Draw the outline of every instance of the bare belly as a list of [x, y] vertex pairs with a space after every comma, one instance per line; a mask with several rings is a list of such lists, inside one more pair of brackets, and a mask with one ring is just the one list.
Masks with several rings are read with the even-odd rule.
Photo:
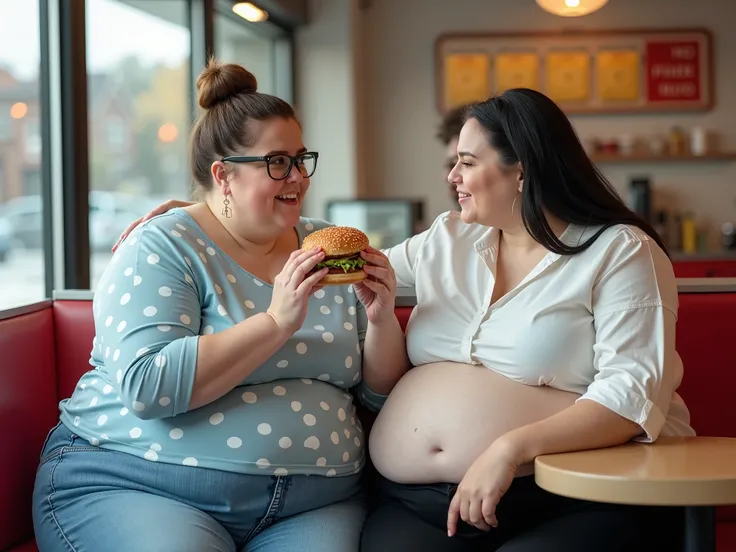
[[[545, 387], [531, 386], [519, 383], [481, 366], [444, 362], [412, 368], [393, 389], [371, 430], [369, 450], [376, 469], [385, 477], [398, 483], [459, 483], [472, 463], [496, 438], [513, 429], [549, 417], [573, 404], [579, 395]], [[530, 474], [532, 470], [532, 465], [522, 467], [518, 475]]]

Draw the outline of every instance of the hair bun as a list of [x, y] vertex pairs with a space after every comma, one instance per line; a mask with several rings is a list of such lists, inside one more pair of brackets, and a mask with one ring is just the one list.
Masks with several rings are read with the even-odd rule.
[[237, 95], [255, 93], [257, 89], [257, 80], [255, 76], [240, 65], [228, 63], [224, 64], [212, 57], [197, 79], [196, 86], [198, 93], [198, 104], [205, 109], [210, 109], [217, 104]]

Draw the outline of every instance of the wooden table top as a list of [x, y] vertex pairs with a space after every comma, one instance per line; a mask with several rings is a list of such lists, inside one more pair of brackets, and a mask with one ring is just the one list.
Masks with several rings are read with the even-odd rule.
[[619, 446], [602, 449], [540, 456], [535, 459], [535, 477], [538, 485], [549, 492], [574, 498], [610, 503], [649, 505], [712, 506], [736, 503], [736, 439], [713, 437], [661, 437], [654, 443], [629, 443]]

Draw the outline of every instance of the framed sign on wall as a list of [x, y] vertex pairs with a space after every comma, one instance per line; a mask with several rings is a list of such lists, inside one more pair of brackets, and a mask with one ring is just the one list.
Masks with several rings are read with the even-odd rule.
[[510, 88], [523, 87], [539, 90], [553, 99], [569, 114], [586, 113], [705, 111], [714, 106], [713, 46], [710, 31], [703, 29], [638, 30], [506, 33], [462, 33], [441, 35], [436, 41], [435, 50], [437, 106], [440, 113], [462, 104], [482, 100]]

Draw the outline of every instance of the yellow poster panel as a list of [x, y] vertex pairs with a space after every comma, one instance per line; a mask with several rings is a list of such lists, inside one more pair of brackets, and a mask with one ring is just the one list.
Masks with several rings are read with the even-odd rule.
[[590, 57], [587, 51], [581, 50], [577, 51], [560, 51], [548, 53], [546, 59], [546, 94], [556, 102], [579, 102], [589, 100], [590, 96]]
[[639, 85], [640, 57], [637, 50], [602, 50], [596, 54], [596, 84], [597, 94], [600, 99], [605, 101], [628, 100], [637, 100], [640, 94]]
[[527, 88], [539, 90], [539, 59], [536, 53], [515, 52], [513, 53], [500, 53], [495, 58], [495, 90], [497, 94], [512, 88]]
[[490, 55], [482, 53], [453, 53], [445, 56], [445, 106], [450, 108], [468, 103], [486, 100], [490, 95]]

